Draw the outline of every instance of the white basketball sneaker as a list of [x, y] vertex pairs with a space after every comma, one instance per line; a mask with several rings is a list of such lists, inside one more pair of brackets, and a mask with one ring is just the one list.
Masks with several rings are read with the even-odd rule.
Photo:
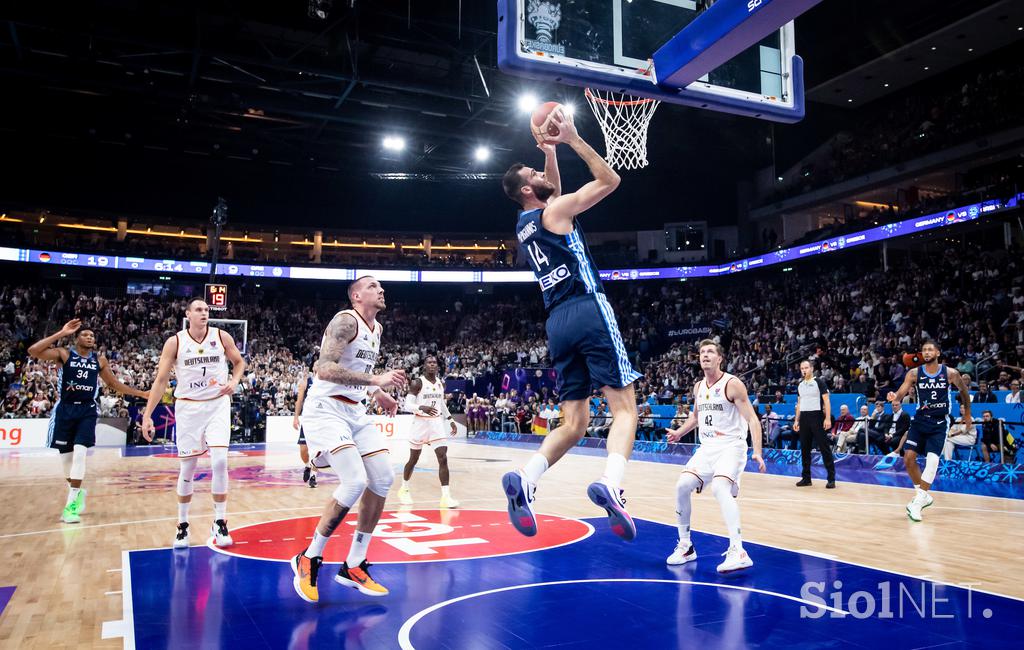
[[908, 516], [912, 521], [919, 522], [923, 519], [922, 513], [923, 509], [931, 505], [935, 501], [928, 492], [921, 491], [910, 501], [906, 507], [906, 511]]
[[398, 491], [399, 500], [401, 504], [406, 505], [412, 505], [414, 501], [411, 495], [411, 491], [408, 486], [404, 481]]
[[723, 554], [726, 558], [717, 568], [718, 573], [728, 573], [741, 570], [752, 567], [753, 563], [746, 551], [740, 546], [730, 546], [728, 550]]
[[694, 546], [689, 542], [685, 542], [680, 541], [675, 548], [672, 554], [666, 559], [666, 563], [673, 566], [685, 564], [697, 560], [697, 555]]
[[189, 533], [188, 529], [190, 525], [187, 523], [178, 523], [176, 534], [172, 547], [176, 549], [188, 548], [190, 546]]
[[443, 509], [454, 509], [459, 507], [460, 503], [457, 499], [449, 495], [442, 495], [439, 506]]
[[211, 528], [211, 534], [217, 547], [228, 547], [233, 544], [233, 540], [230, 535], [227, 528], [226, 521], [222, 519], [218, 519], [213, 524]]

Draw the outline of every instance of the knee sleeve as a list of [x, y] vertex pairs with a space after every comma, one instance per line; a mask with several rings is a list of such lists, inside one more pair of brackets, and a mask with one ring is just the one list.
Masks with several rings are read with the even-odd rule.
[[68, 475], [71, 480], [80, 480], [84, 479], [86, 464], [86, 460], [88, 451], [86, 447], [81, 445], [75, 445], [73, 449], [70, 470]]
[[699, 493], [703, 486], [701, 479], [692, 473], [685, 471], [680, 474], [676, 486], [677, 496], [689, 498], [689, 494], [695, 491]]
[[310, 458], [310, 465], [317, 469], [325, 469], [331, 466], [329, 453], [319, 453]]
[[60, 459], [62, 464], [63, 472], [63, 476], [67, 479], [71, 479], [71, 472], [73, 457], [73, 452], [67, 452], [65, 453], [60, 453]]
[[729, 479], [722, 477], [717, 477], [712, 480], [711, 489], [713, 496], [720, 501], [727, 498], [731, 500], [733, 496], [733, 483]]
[[191, 496], [193, 493], [193, 479], [198, 459], [195, 457], [185, 458], [180, 460], [180, 467], [177, 485], [177, 494], [180, 496]]
[[219, 447], [210, 449], [212, 475], [211, 484], [211, 490], [212, 494], [225, 494], [228, 490], [228, 448]]
[[939, 463], [939, 456], [933, 453], [928, 453], [926, 457], [925, 469], [922, 473], [922, 480], [930, 484], [933, 483], [936, 476]]
[[390, 461], [390, 454], [386, 452], [373, 455], [363, 459], [368, 481], [368, 489], [374, 493], [381, 497], [385, 497], [393, 484], [395, 476], [393, 468]]
[[325, 454], [328, 458], [331, 467], [338, 477], [340, 482], [339, 486], [332, 494], [333, 498], [344, 508], [351, 508], [358, 500], [367, 486], [367, 473], [358, 451], [353, 447], [348, 447], [329, 454]]

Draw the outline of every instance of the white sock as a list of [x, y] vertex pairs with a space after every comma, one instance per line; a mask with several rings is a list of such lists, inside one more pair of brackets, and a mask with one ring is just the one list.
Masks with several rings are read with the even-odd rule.
[[677, 525], [679, 545], [684, 548], [689, 547], [692, 543], [690, 537], [690, 529], [691, 507], [690, 495], [688, 492], [684, 497], [680, 495], [677, 496], [677, 504], [680, 508], [677, 512]]
[[441, 490], [442, 496], [446, 498], [450, 496], [450, 486], [446, 485], [445, 486], [441, 486]]
[[620, 454], [614, 453], [609, 453], [607, 458], [605, 471], [602, 479], [611, 487], [617, 489], [621, 486], [627, 461], [625, 457]]
[[345, 563], [350, 567], [355, 567], [365, 561], [368, 547], [373, 533], [363, 532], [357, 530], [354, 534], [352, 543]]
[[916, 486], [915, 497], [921, 500], [925, 500], [928, 495], [928, 491], [924, 489], [920, 486]]
[[526, 476], [527, 480], [536, 485], [543, 474], [547, 470], [549, 466], [547, 459], [541, 453], [535, 453], [523, 468], [523, 472]]
[[178, 523], [188, 523], [189, 515], [190, 502], [178, 502]]
[[226, 501], [214, 501], [215, 520], [224, 520], [226, 517]]
[[78, 495], [80, 491], [80, 488], [69, 487], [69, 490], [66, 503], [66, 506], [71, 504]]
[[715, 496], [719, 503], [727, 528], [730, 541], [730, 548], [742, 548], [742, 542], [740, 528], [740, 514], [738, 506], [735, 499], [731, 494], [731, 489], [719, 489], [714, 490]]
[[404, 489], [408, 490], [409, 488], [409, 481], [408, 481], [403, 478], [401, 486], [403, 490]]
[[322, 557], [324, 549], [330, 537], [322, 535], [317, 531], [315, 530], [313, 538], [304, 554], [307, 558]]

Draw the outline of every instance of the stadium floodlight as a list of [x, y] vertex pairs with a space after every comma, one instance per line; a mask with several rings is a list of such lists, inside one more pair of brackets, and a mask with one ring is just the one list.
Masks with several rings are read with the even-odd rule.
[[405, 147], [405, 141], [402, 137], [396, 136], [386, 136], [383, 140], [383, 146], [386, 150], [393, 151], [402, 151]]
[[526, 93], [520, 96], [517, 103], [520, 111], [528, 113], [533, 111], [534, 108], [538, 105], [539, 101], [535, 95], [531, 93]]
[[487, 161], [490, 157], [490, 150], [485, 146], [478, 146], [474, 152], [474, 157], [478, 162], [482, 162]]

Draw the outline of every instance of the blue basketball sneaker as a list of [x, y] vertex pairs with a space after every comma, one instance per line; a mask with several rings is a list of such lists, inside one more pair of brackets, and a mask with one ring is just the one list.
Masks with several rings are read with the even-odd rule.
[[612, 488], [602, 481], [593, 482], [588, 488], [587, 495], [593, 503], [605, 509], [612, 532], [627, 542], [635, 539], [637, 532], [635, 524], [625, 508], [625, 501], [622, 495], [622, 490]]
[[502, 486], [508, 501], [508, 511], [511, 523], [520, 533], [526, 536], [534, 536], [537, 532], [537, 524], [535, 516], [532, 510], [532, 503], [534, 499], [535, 486], [528, 481], [521, 471], [513, 471], [505, 474], [502, 479]]

